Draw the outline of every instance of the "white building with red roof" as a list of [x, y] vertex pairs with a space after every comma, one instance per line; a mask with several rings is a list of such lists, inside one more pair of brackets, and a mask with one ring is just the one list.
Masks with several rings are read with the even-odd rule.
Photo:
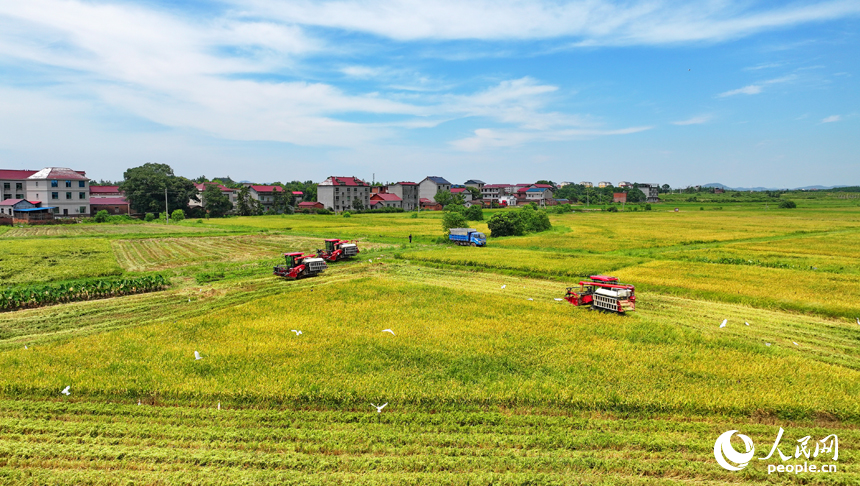
[[338, 212], [346, 210], [352, 210], [356, 209], [354, 205], [356, 200], [360, 201], [362, 206], [366, 208], [370, 207], [370, 185], [360, 179], [353, 177], [346, 177], [332, 176], [317, 185], [317, 200], [324, 205], [324, 207]]
[[377, 193], [370, 196], [370, 208], [377, 209], [385, 207], [402, 208], [402, 199], [395, 194], [389, 193]]
[[268, 212], [272, 208], [275, 201], [275, 193], [280, 193], [284, 196], [284, 189], [280, 186], [258, 185], [248, 185], [250, 195], [252, 199], [259, 201], [264, 211]]
[[42, 201], [51, 208], [52, 213], [56, 216], [87, 216], [91, 213], [90, 208], [89, 181], [84, 171], [77, 171], [62, 167], [48, 167], [38, 171], [30, 170], [0, 170], [0, 201], [11, 199], [23, 199], [31, 201]]
[[229, 188], [221, 184], [212, 182], [206, 182], [202, 183], [194, 183], [198, 191], [198, 201], [190, 200], [188, 204], [189, 208], [202, 207], [204, 206], [204, 202], [203, 193], [208, 185], [216, 185], [226, 197], [227, 196], [234, 210], [236, 209], [238, 201], [237, 191]]

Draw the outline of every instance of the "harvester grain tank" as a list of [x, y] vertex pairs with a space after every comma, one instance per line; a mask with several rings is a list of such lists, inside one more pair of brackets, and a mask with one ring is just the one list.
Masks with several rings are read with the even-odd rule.
[[336, 261], [357, 256], [360, 251], [356, 243], [349, 242], [348, 240], [334, 239], [326, 239], [325, 242], [326, 249], [318, 249], [316, 256], [330, 262], [336, 262]]
[[626, 312], [635, 310], [635, 289], [633, 285], [620, 283], [617, 277], [598, 275], [594, 275], [585, 280], [579, 282], [580, 286], [576, 291], [573, 287], [567, 288], [565, 299], [577, 306], [591, 306], [595, 308], [622, 314]]
[[327, 265], [324, 260], [313, 255], [305, 255], [300, 252], [284, 253], [285, 260], [285, 264], [276, 266], [272, 269], [274, 275], [291, 279], [295, 279], [317, 275], [323, 272], [327, 267]]
[[473, 228], [451, 228], [449, 231], [449, 240], [461, 245], [468, 246], [486, 246], [486, 236], [482, 233]]

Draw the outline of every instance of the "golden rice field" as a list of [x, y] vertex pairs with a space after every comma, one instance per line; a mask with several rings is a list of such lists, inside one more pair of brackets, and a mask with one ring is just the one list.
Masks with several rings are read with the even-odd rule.
[[[438, 245], [441, 215], [269, 216], [185, 222], [162, 234], [163, 225], [90, 225], [102, 234], [19, 235], [0, 240], [0, 259], [14, 252], [21, 261], [36, 262], [46, 247], [65, 265], [19, 268], [47, 281], [67, 279], [57, 266], [84, 272], [100, 267], [138, 274], [168, 270], [174, 285], [161, 292], [0, 313], [0, 484], [859, 484], [860, 380], [860, 274], [857, 270], [860, 207], [827, 207], [820, 200], [814, 208], [783, 212], [751, 207], [698, 211], [683, 204], [677, 214], [660, 205], [652, 212], [552, 214], [552, 232], [489, 241], [488, 249]], [[757, 457], [766, 455], [780, 426], [785, 430], [782, 452], [792, 452], [797, 439], [839, 434], [839, 471], [831, 474], [767, 474], [767, 461], [754, 460], [740, 473], [725, 471], [714, 460], [715, 437], [733, 428], [754, 438]], [[271, 263], [287, 250], [315, 250], [323, 237], [362, 238], [363, 258], [333, 264], [320, 276], [294, 282], [271, 277]], [[637, 286], [637, 310], [626, 316], [593, 312], [556, 300], [585, 273], [609, 273]], [[371, 404], [387, 404], [381, 414]], [[200, 272], [219, 276], [200, 280]]]
[[75, 224], [25, 227], [10, 227], [6, 232], [0, 231], [0, 238], [30, 238], [53, 237], [97, 237], [135, 235], [139, 234], [148, 235], [166, 235], [203, 233], [212, 232], [211, 228], [201, 225], [190, 224], [182, 225], [174, 224], [168, 225], [157, 223], [138, 223], [134, 224]]

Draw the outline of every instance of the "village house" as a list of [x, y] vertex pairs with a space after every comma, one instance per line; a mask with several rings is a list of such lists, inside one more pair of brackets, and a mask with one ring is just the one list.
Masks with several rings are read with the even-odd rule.
[[123, 193], [119, 190], [119, 186], [111, 185], [113, 186], [95, 186], [91, 185], [89, 189], [91, 201], [94, 198], [109, 198], [124, 197]]
[[600, 188], [611, 187], [614, 185], [610, 182], [606, 181], [602, 181], [598, 183], [598, 187]]
[[323, 203], [311, 201], [304, 201], [299, 203], [297, 207], [299, 210], [308, 209], [325, 209]]
[[205, 203], [203, 195], [207, 185], [216, 185], [220, 190], [229, 200], [234, 211], [236, 209], [238, 202], [238, 191], [228, 188], [224, 185], [212, 182], [206, 182], [202, 183], [196, 183], [194, 184], [198, 192], [198, 201], [190, 200], [188, 204], [189, 208], [203, 208]]
[[110, 215], [131, 215], [130, 203], [123, 197], [97, 197], [95, 198], [91, 198], [91, 210], [93, 215], [97, 214], [99, 211], [103, 210], [107, 211]]
[[419, 188], [419, 199], [425, 199], [434, 200], [435, 195], [439, 192], [444, 191], [450, 191], [452, 184], [443, 178], [436, 176], [428, 176], [418, 184]]
[[370, 196], [370, 207], [373, 209], [377, 209], [385, 207], [402, 208], [402, 199], [395, 194], [385, 193], [378, 193]]
[[419, 187], [417, 183], [401, 181], [387, 186], [387, 191], [388, 193], [397, 195], [401, 200], [401, 207], [406, 211], [412, 211], [419, 208]]
[[586, 181], [583, 181], [578, 184], [581, 185], [587, 188], [592, 188], [593, 186], [594, 185], [590, 182]]
[[23, 199], [5, 199], [0, 202], [0, 224], [17, 224], [21, 223], [30, 224], [42, 224], [53, 221], [54, 215], [51, 207], [42, 207], [40, 201], [30, 201]]
[[626, 181], [622, 181], [618, 183], [617, 187], [620, 188], [626, 188], [633, 187], [633, 186], [630, 182]]
[[623, 192], [619, 192], [621, 193], [613, 193], [613, 202], [618, 203], [626, 203], [627, 199], [627, 193]]
[[471, 191], [470, 191], [464, 187], [455, 187], [450, 190], [451, 193], [456, 195], [458, 194], [463, 196], [464, 202], [472, 201], [473, 197]]
[[487, 184], [481, 180], [477, 180], [473, 179], [471, 180], [465, 181], [464, 186], [468, 187], [472, 187], [476, 188], [480, 190]]
[[48, 167], [38, 171], [30, 170], [0, 170], [0, 200], [16, 199], [31, 201], [45, 201], [54, 215], [67, 217], [72, 216], [82, 217], [90, 215], [89, 181], [84, 171], [75, 171], [68, 168], [58, 167]]
[[360, 202], [362, 207], [370, 207], [370, 186], [365, 182], [354, 177], [345, 177], [331, 176], [324, 181], [318, 184], [318, 192], [317, 199], [327, 208], [338, 212], [346, 210], [353, 210], [357, 208], [354, 206], [356, 199]]
[[258, 201], [262, 207], [263, 211], [267, 212], [271, 210], [275, 201], [275, 193], [280, 193], [283, 195], [284, 191], [281, 186], [253, 185], [248, 185], [250, 197], [254, 200]]
[[484, 201], [495, 202], [500, 201], [500, 198], [512, 194], [514, 186], [507, 184], [486, 184], [481, 189], [482, 198]]
[[646, 198], [646, 202], [651, 203], [655, 203], [659, 202], [659, 191], [660, 185], [653, 183], [638, 183], [637, 185], [640, 190], [645, 194]]
[[434, 200], [430, 200], [425, 198], [420, 198], [420, 210], [426, 210], [439, 211], [443, 210], [443, 206]]
[[548, 201], [552, 201], [552, 190], [548, 188], [538, 187], [532, 187], [525, 190], [526, 202], [535, 202], [542, 206], [547, 205]]

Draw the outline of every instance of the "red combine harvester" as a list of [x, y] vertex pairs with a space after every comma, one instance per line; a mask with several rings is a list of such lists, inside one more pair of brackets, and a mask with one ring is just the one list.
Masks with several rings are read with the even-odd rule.
[[300, 252], [286, 253], [284, 255], [286, 261], [286, 265], [278, 265], [274, 267], [273, 272], [274, 275], [291, 279], [296, 279], [320, 274], [328, 267], [324, 260], [313, 255], [305, 255]]
[[622, 314], [626, 312], [635, 310], [635, 290], [633, 285], [619, 283], [618, 278], [609, 276], [596, 275], [588, 277], [589, 280], [579, 281], [580, 286], [575, 292], [574, 287], [567, 288], [565, 299], [576, 306], [587, 305], [597, 308]]
[[359, 251], [357, 244], [351, 243], [347, 240], [333, 239], [325, 239], [326, 250], [318, 249], [316, 256], [330, 262], [335, 262], [344, 259], [353, 257], [358, 255]]

